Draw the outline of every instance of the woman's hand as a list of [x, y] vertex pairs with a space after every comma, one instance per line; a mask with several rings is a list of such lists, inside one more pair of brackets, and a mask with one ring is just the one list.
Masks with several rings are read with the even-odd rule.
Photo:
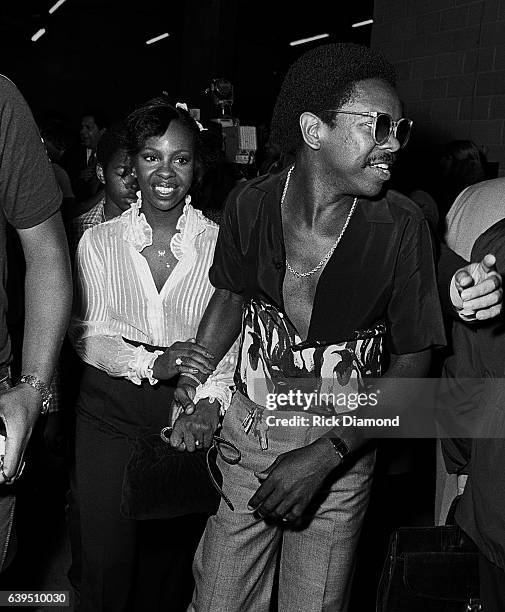
[[176, 342], [165, 350], [163, 354], [158, 356], [153, 365], [153, 377], [159, 380], [167, 380], [179, 374], [189, 373], [194, 374], [201, 373], [206, 377], [214, 371], [213, 358], [215, 356], [202, 346], [196, 343], [195, 339], [191, 339], [185, 342]]
[[211, 445], [213, 436], [219, 425], [219, 420], [220, 404], [216, 399], [212, 403], [207, 399], [203, 399], [197, 402], [195, 412], [191, 415], [187, 415], [183, 413], [179, 416], [174, 425], [170, 440], [172, 446], [181, 451], [185, 450], [192, 452], [197, 449], [206, 449]]

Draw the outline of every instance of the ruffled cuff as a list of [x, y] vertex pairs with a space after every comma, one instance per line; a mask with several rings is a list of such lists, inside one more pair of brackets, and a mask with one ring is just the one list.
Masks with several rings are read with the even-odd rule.
[[204, 399], [208, 399], [211, 404], [217, 399], [220, 404], [220, 413], [222, 417], [230, 405], [232, 397], [232, 390], [228, 385], [211, 380], [199, 385], [196, 389], [195, 396], [192, 401], [196, 405], [199, 400]]
[[135, 352], [133, 358], [128, 363], [128, 369], [127, 376], [130, 381], [137, 385], [141, 385], [142, 379], [147, 379], [152, 386], [159, 381], [153, 377], [153, 373], [152, 371], [155, 361], [159, 355], [163, 354], [163, 352], [158, 350], [153, 352], [147, 351], [144, 346], [141, 345], [135, 348]]

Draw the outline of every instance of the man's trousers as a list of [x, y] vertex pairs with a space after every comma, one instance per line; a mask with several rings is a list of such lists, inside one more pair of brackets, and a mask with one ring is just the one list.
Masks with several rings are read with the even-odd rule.
[[[218, 464], [223, 476], [223, 489], [235, 507], [234, 513], [222, 501], [216, 515], [210, 518], [196, 554], [193, 568], [196, 585], [191, 610], [198, 612], [269, 612], [276, 568], [279, 562], [278, 612], [344, 612], [347, 608], [354, 565], [354, 558], [362, 523], [368, 502], [375, 458], [375, 452], [365, 453], [345, 470], [337, 470], [325, 490], [320, 492], [311, 510], [312, 517], [308, 525], [299, 531], [279, 524], [268, 524], [248, 509], [247, 504], [261, 483], [253, 473], [264, 471], [282, 453], [305, 446], [321, 436], [321, 428], [271, 426], [268, 431], [268, 451], [261, 450], [258, 440], [251, 431], [247, 436], [241, 422], [255, 405], [237, 391], [225, 417], [221, 436], [235, 443], [243, 455], [239, 465], [229, 465], [219, 459]], [[265, 416], [270, 414], [288, 418], [296, 413], [265, 412]]]

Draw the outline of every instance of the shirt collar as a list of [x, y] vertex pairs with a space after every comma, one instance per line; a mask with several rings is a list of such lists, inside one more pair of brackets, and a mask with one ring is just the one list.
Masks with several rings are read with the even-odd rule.
[[[208, 226], [214, 224], [207, 220], [201, 211], [193, 208], [190, 203], [191, 197], [186, 195], [186, 203], [176, 225], [177, 232], [174, 235], [171, 240], [170, 246], [175, 256], [180, 259], [188, 247], [193, 245], [198, 235], [205, 231]], [[148, 246], [152, 245], [152, 229], [145, 216], [140, 210], [142, 203], [141, 195], [139, 190], [137, 201], [131, 205], [130, 209], [121, 215], [123, 227], [123, 236], [124, 240], [133, 246], [139, 253]]]
[[82, 223], [96, 225], [97, 223], [101, 223], [105, 221], [104, 207], [105, 201], [105, 197], [103, 197], [95, 206], [85, 213], [80, 217]]
[[[360, 208], [363, 212], [363, 219], [368, 222], [373, 223], [393, 223], [393, 219], [388, 204], [388, 194], [393, 193], [389, 191], [374, 199], [359, 198]], [[263, 192], [267, 195], [268, 201], [272, 201], [272, 203], [278, 203], [282, 194], [282, 189], [285, 183], [289, 169], [289, 166], [277, 174], [265, 175], [254, 180], [250, 183], [250, 187]]]

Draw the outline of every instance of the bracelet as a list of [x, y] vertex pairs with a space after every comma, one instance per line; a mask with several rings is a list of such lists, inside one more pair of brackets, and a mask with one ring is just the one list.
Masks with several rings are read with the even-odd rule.
[[350, 451], [346, 443], [340, 438], [328, 438], [332, 444], [334, 448], [335, 452], [342, 462], [344, 461], [346, 457], [350, 452]]
[[49, 408], [50, 402], [53, 396], [48, 387], [45, 383], [36, 377], [32, 375], [22, 375], [19, 380], [19, 384], [23, 383], [27, 384], [37, 390], [40, 394], [42, 398], [41, 414], [44, 415], [48, 412]]
[[200, 380], [194, 375], [190, 373], [184, 372], [185, 373], [181, 373], [181, 376], [187, 377], [191, 379], [196, 382], [198, 386], [202, 384]]

